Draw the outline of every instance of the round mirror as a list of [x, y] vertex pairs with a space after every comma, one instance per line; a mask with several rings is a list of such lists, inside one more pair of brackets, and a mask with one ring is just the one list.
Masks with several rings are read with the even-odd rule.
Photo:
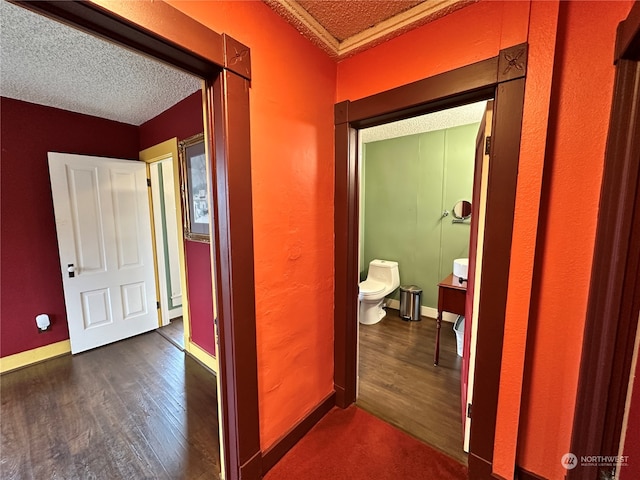
[[453, 215], [456, 219], [463, 220], [470, 218], [471, 214], [471, 203], [465, 200], [461, 200], [456, 203], [453, 208]]

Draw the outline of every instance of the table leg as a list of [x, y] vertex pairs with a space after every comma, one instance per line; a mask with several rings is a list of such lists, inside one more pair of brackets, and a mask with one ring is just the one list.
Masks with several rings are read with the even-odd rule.
[[436, 340], [434, 358], [434, 366], [438, 366], [439, 360], [439, 348], [440, 334], [442, 318], [442, 311], [438, 311], [437, 319], [437, 323]]

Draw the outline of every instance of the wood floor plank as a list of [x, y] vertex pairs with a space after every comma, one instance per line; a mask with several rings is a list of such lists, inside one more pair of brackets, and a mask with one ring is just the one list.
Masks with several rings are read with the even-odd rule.
[[362, 408], [465, 464], [468, 456], [462, 449], [462, 430], [460, 400], [460, 380], [461, 358], [457, 356], [455, 334], [448, 323], [443, 324], [440, 349], [440, 364], [436, 368], [433, 363], [436, 327], [435, 319], [424, 317], [418, 322], [409, 322], [400, 318], [397, 310], [388, 309], [385, 317], [376, 325], [359, 325], [359, 379], [357, 404]]
[[2, 375], [0, 379], [0, 479], [164, 479], [168, 480], [218, 478], [220, 469], [216, 390], [216, 381], [214, 375], [156, 332], [152, 332], [73, 356], [65, 356]]
[[183, 317], [178, 317], [171, 320], [169, 324], [158, 329], [157, 331], [166, 338], [177, 346], [183, 350], [185, 349], [184, 334]]

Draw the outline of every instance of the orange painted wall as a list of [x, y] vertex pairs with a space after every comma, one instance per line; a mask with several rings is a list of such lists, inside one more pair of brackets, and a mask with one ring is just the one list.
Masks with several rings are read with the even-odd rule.
[[495, 56], [501, 48], [525, 42], [527, 38], [529, 3], [520, 1], [502, 2], [487, 1], [475, 4], [340, 62], [338, 66], [337, 101], [354, 100]]
[[[490, 2], [480, 2], [340, 63], [338, 67], [338, 100], [353, 100], [491, 57], [498, 55], [500, 49], [528, 41], [530, 45], [528, 81], [525, 94], [524, 128], [535, 133], [522, 141], [516, 208], [515, 233], [512, 246], [515, 257], [512, 262], [520, 266], [517, 275], [510, 274], [510, 283], [518, 284], [518, 295], [509, 292], [510, 310], [507, 325], [516, 323], [512, 336], [516, 349], [503, 367], [505, 374], [501, 378], [501, 393], [505, 390], [510, 393], [502, 404], [497, 421], [503, 427], [496, 442], [494, 454], [494, 471], [505, 478], [512, 478], [515, 463], [524, 363], [524, 352], [535, 249], [535, 240], [545, 147], [552, 70], [555, 27], [553, 5], [557, 9], [557, 2], [545, 2], [542, 13], [538, 4], [533, 6], [528, 2]], [[537, 35], [530, 36], [529, 31], [535, 28]], [[537, 22], [530, 29], [530, 18]], [[385, 64], [394, 68], [380, 69]], [[504, 414], [508, 417], [505, 423], [501, 418]], [[423, 45], [419, 50], [414, 45]], [[366, 82], [373, 77], [375, 82]], [[505, 339], [506, 345], [512, 339]]]
[[[528, 470], [550, 479], [563, 477], [558, 459], [568, 448], [585, 311], [613, 74], [611, 59], [616, 24], [626, 16], [632, 2], [573, 2], [483, 1], [343, 61], [337, 66], [260, 2], [173, 2], [178, 8], [217, 31], [228, 33], [251, 47], [253, 71], [251, 102], [258, 356], [262, 448], [270, 446], [332, 390], [332, 314], [333, 102], [363, 97], [497, 55], [500, 49], [528, 40], [530, 48], [512, 255], [494, 461], [495, 472], [510, 479], [515, 461]], [[526, 375], [524, 348], [528, 334], [533, 345]]]
[[532, 299], [533, 310], [530, 320], [530, 332], [533, 348], [529, 355], [523, 399], [522, 430], [519, 447], [519, 463], [529, 470], [552, 480], [564, 478], [565, 472], [559, 460], [569, 449], [590, 277], [606, 139], [608, 127], [614, 75], [613, 56], [616, 27], [628, 14], [632, 2], [580, 2], [560, 3], [554, 80], [545, 179], [542, 196], [540, 235], [542, 246], [537, 262], [539, 273]]
[[[543, 477], [553, 479], [565, 476], [558, 459], [568, 450], [590, 271], [603, 157], [613, 77], [612, 56], [616, 24], [626, 16], [632, 2], [571, 2], [561, 8], [555, 2], [481, 2], [339, 63], [337, 101], [357, 99], [496, 55], [500, 49], [525, 41], [530, 45], [530, 61], [527, 79], [509, 288], [493, 472], [511, 479], [515, 463]], [[525, 345], [529, 323], [536, 324], [531, 369], [524, 375]], [[542, 256], [535, 257], [539, 215], [543, 215]], [[550, 180], [542, 187], [544, 161], [550, 161]], [[525, 389], [525, 411], [520, 412], [523, 385]], [[541, 200], [548, 207], [539, 213]]]
[[261, 2], [197, 2], [171, 1], [173, 6], [220, 33], [227, 33], [251, 48], [252, 74], [250, 98], [254, 236], [260, 425], [261, 447], [267, 448], [281, 437], [333, 390], [333, 105], [335, 97], [336, 64]]
[[517, 190], [509, 281], [510, 294], [507, 301], [504, 338], [508, 340], [503, 343], [502, 370], [498, 403], [499, 414], [496, 420], [496, 441], [494, 445], [494, 471], [504, 478], [511, 478], [514, 473], [518, 436], [528, 324], [535, 257], [535, 240], [537, 232], [542, 181], [548, 127], [559, 4], [558, 0], [531, 3], [528, 40], [529, 44], [525, 98], [519, 165], [519, 178]]

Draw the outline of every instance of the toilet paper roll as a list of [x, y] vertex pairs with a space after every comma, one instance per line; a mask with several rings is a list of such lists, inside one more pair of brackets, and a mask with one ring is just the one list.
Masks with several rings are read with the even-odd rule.
[[454, 260], [453, 265], [453, 275], [466, 281], [468, 277], [468, 258], [460, 258]]

